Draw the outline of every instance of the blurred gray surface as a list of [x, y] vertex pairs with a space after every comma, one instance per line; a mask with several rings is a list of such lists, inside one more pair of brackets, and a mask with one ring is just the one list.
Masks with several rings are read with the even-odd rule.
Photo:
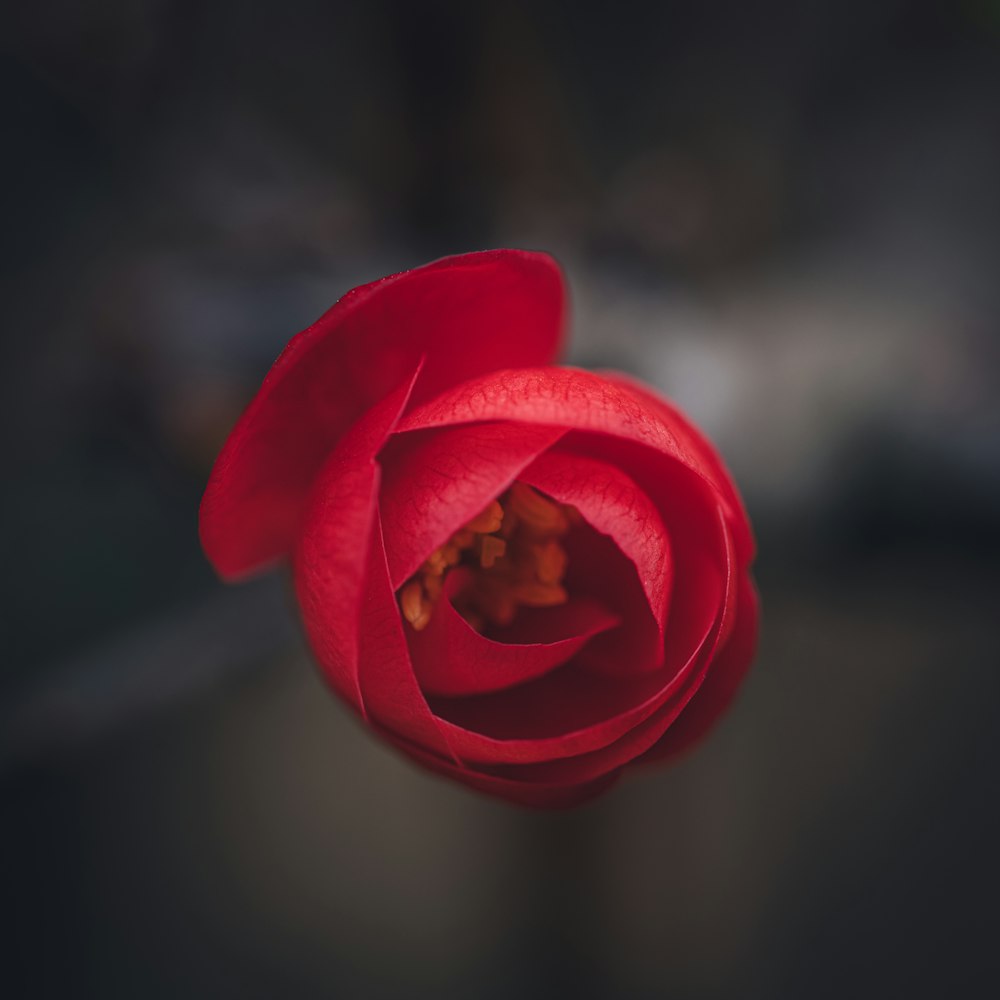
[[[73, 756], [20, 801], [33, 800], [42, 825], [45, 805], [57, 804], [58, 828], [33, 831], [51, 845], [46, 878], [73, 868], [72, 895], [85, 920], [89, 980], [98, 995], [321, 996], [334, 982], [349, 995], [549, 995], [566, 988], [585, 996], [842, 996], [862, 985], [862, 994], [975, 985], [971, 968], [949, 970], [946, 985], [935, 953], [912, 953], [912, 937], [925, 933], [971, 960], [987, 942], [991, 896], [962, 889], [996, 837], [999, 816], [989, 791], [997, 743], [993, 718], [998, 689], [994, 663], [981, 652], [993, 637], [987, 614], [993, 599], [956, 600], [939, 581], [918, 582], [885, 601], [877, 575], [831, 591], [803, 585], [794, 596], [764, 593], [766, 629], [758, 665], [735, 709], [709, 741], [674, 767], [632, 773], [602, 801], [576, 812], [550, 815], [509, 808], [427, 775], [371, 738], [325, 690], [312, 664], [296, 656]], [[879, 941], [879, 963], [868, 958], [872, 939]]]

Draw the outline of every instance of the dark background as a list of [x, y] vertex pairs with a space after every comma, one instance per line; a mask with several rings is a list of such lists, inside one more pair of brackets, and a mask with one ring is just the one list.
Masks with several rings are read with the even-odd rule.
[[[0, 902], [11, 927], [0, 936], [0, 992], [9, 997], [552, 997], [782, 998], [988, 995], [995, 988], [1000, 524], [1000, 6], [993, 0], [950, 3], [648, 4], [622, 0], [601, 9], [561, 0], [501, 4], [202, 0], [38, 0], [6, 9], [0, 43], [3, 451], [0, 712]], [[564, 263], [575, 299], [572, 362], [629, 369], [673, 395], [718, 442], [744, 492], [758, 532], [765, 629], [757, 665], [734, 711], [700, 749], [675, 767], [633, 775], [597, 804], [555, 816], [516, 810], [428, 776], [371, 739], [327, 693], [305, 655], [284, 580], [224, 589], [197, 547], [196, 508], [215, 450], [281, 345], [351, 286], [446, 253], [503, 245], [549, 249]]]

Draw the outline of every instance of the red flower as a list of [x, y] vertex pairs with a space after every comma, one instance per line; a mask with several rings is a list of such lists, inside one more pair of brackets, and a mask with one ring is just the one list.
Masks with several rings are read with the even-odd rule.
[[565, 310], [561, 273], [549, 256], [519, 251], [496, 251], [449, 258], [355, 289], [287, 345], [217, 459], [201, 508], [201, 538], [207, 556], [222, 576], [233, 581], [289, 558], [310, 644], [330, 683], [372, 728], [427, 767], [487, 792], [533, 806], [571, 805], [607, 788], [630, 761], [676, 755], [701, 735], [726, 707], [750, 663], [756, 639], [757, 603], [748, 572], [754, 541], [740, 500], [714, 449], [673, 406], [626, 376], [555, 367]]

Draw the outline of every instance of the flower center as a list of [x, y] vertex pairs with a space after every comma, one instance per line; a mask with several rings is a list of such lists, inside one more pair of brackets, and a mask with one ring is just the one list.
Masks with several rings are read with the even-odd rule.
[[581, 517], [574, 507], [557, 503], [522, 482], [516, 482], [433, 553], [398, 593], [402, 615], [417, 632], [426, 627], [443, 589], [444, 580], [451, 569], [460, 566], [470, 570], [469, 583], [455, 596], [455, 608], [480, 632], [488, 625], [509, 625], [520, 607], [549, 607], [565, 603], [568, 595], [562, 584], [568, 562], [561, 540]]

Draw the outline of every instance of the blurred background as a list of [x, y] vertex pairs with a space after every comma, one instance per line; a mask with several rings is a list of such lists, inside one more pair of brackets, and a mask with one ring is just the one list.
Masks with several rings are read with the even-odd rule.
[[[562, 0], [512, 0], [506, 4], [200, 0], [39, 0], [6, 11], [1, 39], [3, 408], [0, 898], [11, 928], [0, 938], [0, 991], [4, 996], [129, 998], [494, 997], [778, 998], [982, 995], [996, 943], [1000, 497], [1000, 5], [994, 0], [785, 5], [616, 3], [604, 10]], [[327, 693], [307, 658], [283, 579], [224, 589], [197, 546], [196, 507], [216, 449], [282, 345], [351, 286], [444, 254], [494, 246], [546, 248], [564, 263], [574, 298], [573, 362], [631, 370], [674, 396], [717, 441], [744, 492], [758, 532], [765, 629], [757, 665], [735, 709], [705, 744], [675, 767], [630, 775], [605, 799], [577, 811], [546, 816], [496, 803], [428, 776], [369, 738]]]

